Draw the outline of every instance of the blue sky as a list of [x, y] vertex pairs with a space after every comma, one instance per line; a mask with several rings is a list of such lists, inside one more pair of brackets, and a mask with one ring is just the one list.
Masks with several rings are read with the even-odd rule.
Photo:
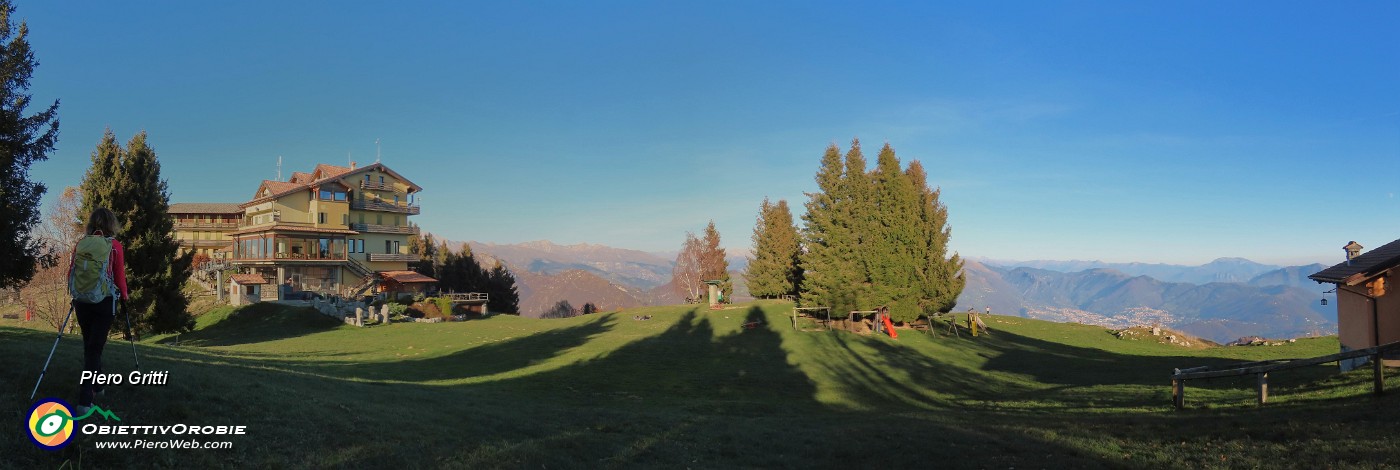
[[59, 149], [32, 170], [53, 192], [79, 182], [105, 127], [124, 140], [144, 129], [160, 157], [174, 202], [242, 202], [284, 161], [284, 176], [325, 163], [373, 162], [379, 138], [384, 162], [424, 187], [422, 227], [453, 239], [509, 243], [543, 239], [565, 244], [586, 242], [653, 251], [671, 250], [713, 218], [729, 247], [747, 247], [761, 198], [786, 199], [800, 210], [825, 146], [859, 137], [871, 160], [881, 144], [890, 142], [903, 160], [921, 159], [950, 209], [953, 248], [964, 255], [1006, 259], [1089, 259], [1197, 264], [1227, 255], [1277, 263], [1336, 262], [1349, 239], [1375, 248], [1400, 234], [1400, 2], [964, 2], [554, 2], [20, 2], [39, 62], [31, 90], [39, 103], [61, 99]]

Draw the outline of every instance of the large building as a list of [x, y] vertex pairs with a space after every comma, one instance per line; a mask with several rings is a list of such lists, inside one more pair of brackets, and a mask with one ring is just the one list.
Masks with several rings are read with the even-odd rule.
[[233, 238], [230, 233], [239, 229], [242, 224], [244, 210], [237, 203], [177, 203], [170, 205], [168, 212], [173, 220], [175, 237], [179, 244], [181, 254], [190, 251], [206, 256], [210, 259], [220, 259], [223, 254], [228, 253], [225, 249], [231, 247]]
[[281, 286], [290, 280], [294, 289], [329, 295], [347, 295], [365, 292], [383, 278], [379, 273], [408, 270], [408, 263], [417, 257], [408, 253], [411, 239], [419, 234], [419, 228], [410, 222], [410, 217], [421, 213], [415, 199], [422, 188], [381, 163], [358, 167], [347, 167], [319, 164], [311, 173], [295, 172], [288, 181], [262, 181], [250, 201], [240, 204], [244, 225], [230, 233], [232, 240], [232, 263], [242, 272], [262, 275]]
[[[1363, 247], [1354, 241], [1344, 247], [1347, 260], [1308, 277], [1320, 283], [1327, 283], [1336, 285], [1338, 321], [1338, 336], [1342, 352], [1400, 341], [1400, 296], [1395, 293], [1397, 286], [1392, 283], [1400, 274], [1400, 239], [1362, 254]], [[1339, 362], [1344, 372], [1365, 363], [1367, 359], [1363, 357]], [[1397, 361], [1387, 358], [1386, 366], [1400, 365]]]

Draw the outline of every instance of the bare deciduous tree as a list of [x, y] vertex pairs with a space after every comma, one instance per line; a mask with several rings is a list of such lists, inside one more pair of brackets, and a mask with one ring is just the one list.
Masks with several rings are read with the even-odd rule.
[[687, 301], [697, 301], [701, 294], [702, 257], [704, 245], [692, 232], [687, 232], [683, 247], [676, 259], [672, 275], [672, 284], [679, 294], [687, 297]]

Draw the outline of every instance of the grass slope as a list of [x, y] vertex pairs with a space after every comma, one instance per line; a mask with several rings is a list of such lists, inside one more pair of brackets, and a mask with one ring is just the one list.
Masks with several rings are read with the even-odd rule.
[[[82, 468], [137, 467], [485, 467], [578, 468], [649, 466], [709, 468], [756, 467], [1075, 467], [1381, 467], [1400, 464], [1395, 396], [1371, 397], [1366, 373], [1337, 374], [1327, 365], [1271, 376], [1271, 404], [1254, 407], [1250, 380], [1191, 383], [1188, 412], [1171, 411], [1168, 376], [1172, 368], [1271, 358], [1317, 356], [1337, 351], [1335, 338], [1306, 339], [1285, 346], [1188, 349], [1153, 342], [1117, 339], [1103, 328], [992, 316], [992, 336], [971, 339], [903, 332], [898, 340], [845, 333], [795, 332], [788, 325], [789, 303], [763, 301], [722, 311], [697, 310], [690, 306], [653, 307], [556, 321], [500, 316], [472, 322], [352, 328], [305, 312], [269, 306], [217, 310], [200, 318], [196, 333], [151, 339], [140, 346], [144, 368], [170, 371], [170, 384], [162, 387], [112, 387], [100, 404], [121, 416], [123, 424], [221, 424], [249, 426], [230, 450], [98, 450], [86, 435], [58, 453], [39, 451], [12, 425], [0, 443], [1, 466], [56, 467], [68, 461]], [[30, 389], [53, 339], [52, 333], [0, 326], [0, 399], [14, 424], [22, 421]], [[82, 347], [64, 339], [39, 395], [73, 398]], [[105, 356], [108, 371], [131, 370], [128, 346], [113, 342]], [[751, 320], [765, 323], [755, 330], [740, 327]]]

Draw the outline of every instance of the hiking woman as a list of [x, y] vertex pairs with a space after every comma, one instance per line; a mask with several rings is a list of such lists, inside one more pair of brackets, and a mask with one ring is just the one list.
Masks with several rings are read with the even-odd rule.
[[[118, 299], [124, 305], [128, 295], [125, 271], [123, 244], [113, 238], [117, 231], [117, 219], [113, 212], [105, 208], [97, 208], [90, 216], [85, 228], [85, 236], [75, 246], [69, 269], [69, 288], [78, 322], [82, 332], [84, 348], [84, 370], [101, 373], [101, 356], [114, 320]], [[80, 383], [77, 414], [84, 414], [93, 404], [95, 395], [102, 392], [101, 385]]]

